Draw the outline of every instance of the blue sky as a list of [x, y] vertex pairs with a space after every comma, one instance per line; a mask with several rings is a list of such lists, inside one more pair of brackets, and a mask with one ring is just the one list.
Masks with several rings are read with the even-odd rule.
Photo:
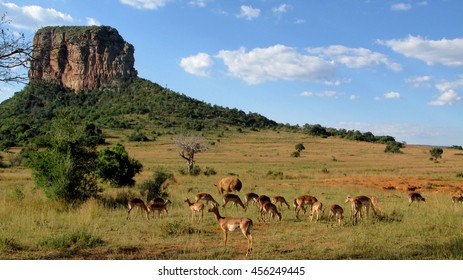
[[[50, 25], [107, 25], [116, 28], [126, 41], [135, 46], [135, 67], [141, 77], [208, 103], [261, 114], [280, 123], [299, 124], [320, 124], [326, 127], [357, 129], [363, 132], [370, 131], [377, 135], [390, 135], [409, 144], [448, 145], [463, 145], [463, 3], [459, 0], [373, 0], [331, 1], [301, 0], [297, 1], [261, 0], [118, 0], [80, 1], [60, 0], [9, 1], [0, 0], [0, 11], [7, 14], [11, 30], [25, 33], [30, 39], [38, 28]], [[24, 86], [0, 84], [0, 101], [8, 98]]]

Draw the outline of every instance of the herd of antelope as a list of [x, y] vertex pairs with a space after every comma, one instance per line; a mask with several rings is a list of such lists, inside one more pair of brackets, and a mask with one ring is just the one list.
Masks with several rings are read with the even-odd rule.
[[[270, 197], [266, 195], [259, 195], [252, 192], [245, 194], [243, 202], [239, 196], [229, 192], [240, 191], [242, 187], [241, 181], [235, 177], [225, 177], [216, 185], [218, 194], [222, 195], [223, 204], [222, 208], [226, 207], [228, 203], [233, 203], [236, 207], [240, 206], [246, 211], [251, 204], [255, 205], [258, 210], [258, 222], [268, 222], [272, 219], [276, 219], [278, 222], [282, 220], [281, 212], [284, 207], [290, 210], [290, 205], [283, 196], [276, 196]], [[203, 212], [207, 204], [211, 205], [208, 211], [214, 214], [220, 227], [224, 234], [224, 246], [226, 247], [229, 232], [240, 230], [246, 238], [248, 242], [246, 256], [252, 252], [252, 237], [251, 232], [253, 225], [253, 221], [245, 217], [224, 217], [220, 215], [219, 208], [220, 204], [208, 193], [196, 193], [193, 203], [189, 198], [185, 197], [184, 201], [191, 210], [191, 218], [193, 222], [196, 220], [201, 224], [203, 217]], [[350, 218], [352, 225], [356, 225], [359, 218], [363, 219], [369, 216], [370, 210], [375, 215], [382, 211], [380, 207], [376, 196], [367, 196], [362, 195], [354, 197], [347, 196], [345, 202], [350, 204]], [[310, 221], [318, 222], [323, 214], [325, 209], [322, 202], [312, 195], [302, 195], [293, 199], [293, 211], [296, 219], [300, 221], [299, 212], [302, 210], [305, 215], [309, 211]], [[145, 212], [147, 220], [151, 213], [158, 212], [159, 218], [163, 213], [168, 214], [167, 206], [172, 202], [161, 198], [154, 198], [147, 204], [141, 199], [135, 198], [128, 201], [128, 210], [127, 219], [129, 219], [131, 211], [135, 208], [138, 208]], [[331, 224], [333, 220], [337, 225], [342, 226], [344, 217], [344, 209], [338, 204], [333, 204], [329, 206], [328, 220]], [[408, 197], [409, 207], [414, 202], [418, 203], [427, 201], [422, 195], [414, 190], [409, 190]], [[463, 203], [463, 193], [452, 197], [452, 204]]]

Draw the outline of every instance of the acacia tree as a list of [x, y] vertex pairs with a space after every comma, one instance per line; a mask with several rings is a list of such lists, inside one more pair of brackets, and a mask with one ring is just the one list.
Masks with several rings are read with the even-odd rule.
[[210, 145], [206, 142], [202, 136], [196, 135], [178, 135], [173, 138], [173, 141], [176, 145], [178, 149], [179, 154], [182, 158], [186, 160], [187, 164], [187, 170], [190, 175], [195, 163], [194, 158], [195, 154], [209, 150]]
[[30, 41], [26, 40], [25, 35], [22, 33], [17, 34], [9, 30], [5, 25], [10, 22], [6, 19], [6, 14], [3, 14], [0, 20], [0, 82], [6, 82], [4, 83], [14, 82], [19, 83], [26, 82], [28, 77], [26, 73], [19, 73], [14, 71], [21, 67], [28, 67], [32, 52], [32, 45]]

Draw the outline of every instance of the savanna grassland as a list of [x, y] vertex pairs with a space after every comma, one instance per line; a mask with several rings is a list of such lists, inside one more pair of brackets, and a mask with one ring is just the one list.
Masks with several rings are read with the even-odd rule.
[[[463, 178], [456, 176], [463, 172], [463, 152], [447, 148], [438, 162], [430, 160], [429, 147], [407, 145], [400, 154], [384, 153], [385, 145], [332, 138], [311, 137], [301, 133], [268, 130], [239, 132], [230, 130], [219, 136], [211, 134], [205, 138], [214, 143], [208, 151], [195, 155], [196, 162], [202, 169], [213, 168], [218, 174], [207, 176], [203, 174], [197, 176], [181, 175], [178, 169], [185, 168], [185, 162], [178, 154], [170, 135], [164, 135], [151, 142], [125, 142], [124, 131], [108, 132], [113, 136], [107, 139], [110, 145], [123, 142], [130, 156], [143, 163], [143, 171], [135, 177], [137, 183], [149, 178], [159, 166], [174, 174], [174, 180], [170, 181], [167, 191], [172, 202], [167, 216], [160, 219], [156, 216], [148, 221], [134, 210], [131, 220], [127, 220], [127, 207], [110, 208], [105, 206], [98, 200], [92, 199], [75, 208], [65, 209], [47, 200], [40, 189], [35, 189], [30, 169], [19, 166], [0, 169], [0, 259], [278, 259], [463, 259], [463, 204], [452, 205], [451, 196], [463, 189]], [[209, 192], [222, 204], [221, 198], [215, 191], [214, 183], [228, 174], [237, 174], [243, 183], [243, 188], [239, 194], [242, 199], [247, 191], [270, 196], [282, 195], [291, 203], [294, 197], [304, 194], [314, 195], [324, 204], [325, 212], [319, 223], [310, 222], [309, 216], [301, 214], [301, 220], [296, 220], [292, 209], [282, 208], [283, 221], [258, 222], [257, 208], [252, 204], [247, 211], [230, 205], [220, 211], [223, 216], [247, 216], [255, 222], [252, 231], [254, 243], [252, 255], [245, 257], [246, 241], [241, 232], [230, 233], [227, 250], [223, 246], [223, 235], [213, 215], [205, 210], [202, 224], [192, 223], [190, 210], [184, 200], [186, 196], [193, 200], [196, 193]], [[350, 222], [350, 205], [344, 202], [347, 195], [374, 195], [378, 197], [382, 212], [378, 217], [371, 216], [354, 226]], [[341, 205], [346, 213], [342, 228], [328, 222], [328, 206], [335, 203]], [[102, 196], [108, 198], [123, 192], [139, 195], [138, 186], [131, 188], [114, 188], [104, 185]], [[426, 199], [425, 203], [408, 206], [407, 187], [415, 187]], [[303, 143], [305, 149], [298, 158], [290, 157], [296, 143]], [[15, 155], [3, 154], [4, 162]]]

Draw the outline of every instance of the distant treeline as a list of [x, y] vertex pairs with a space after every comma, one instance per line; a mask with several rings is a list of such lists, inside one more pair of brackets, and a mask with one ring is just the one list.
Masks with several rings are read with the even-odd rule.
[[369, 132], [364, 133], [342, 129], [325, 128], [320, 125], [311, 125], [307, 124], [302, 127], [278, 123], [256, 113], [246, 113], [241, 110], [209, 104], [176, 92], [144, 79], [137, 78], [126, 81], [114, 81], [110, 84], [89, 92], [77, 94], [68, 89], [58, 85], [41, 81], [34, 81], [12, 97], [0, 104], [0, 149], [16, 146], [23, 146], [33, 142], [40, 146], [47, 143], [46, 134], [50, 130], [51, 120], [64, 115], [72, 115], [74, 119], [78, 119], [87, 129], [90, 137], [102, 137], [102, 129], [132, 129], [137, 131], [146, 129], [175, 132], [175, 130], [212, 131], [219, 131], [229, 127], [246, 128], [254, 130], [261, 129], [282, 129], [303, 132], [314, 136], [325, 137], [335, 136], [353, 140], [384, 143], [395, 140], [390, 136], [375, 136]]

